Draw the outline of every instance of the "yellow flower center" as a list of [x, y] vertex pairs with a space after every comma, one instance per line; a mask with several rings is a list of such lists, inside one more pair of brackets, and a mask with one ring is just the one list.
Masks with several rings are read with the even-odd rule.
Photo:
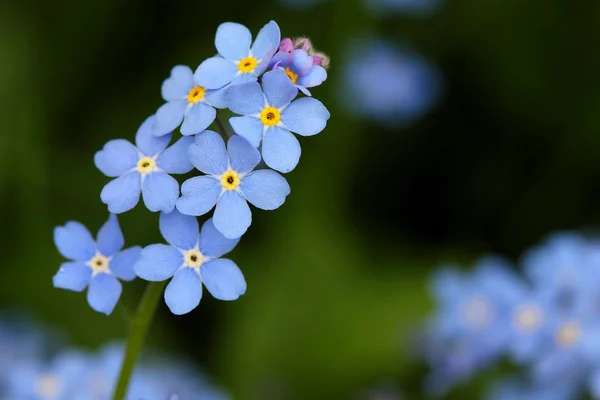
[[260, 115], [260, 119], [263, 124], [269, 126], [274, 126], [278, 124], [281, 118], [281, 115], [278, 109], [274, 107], [267, 107], [262, 110], [262, 111]]
[[98, 254], [86, 263], [92, 270], [94, 275], [101, 273], [106, 273], [110, 272], [109, 266], [110, 260], [106, 257], [100, 254]]
[[526, 305], [519, 308], [516, 312], [513, 319], [514, 323], [518, 329], [522, 331], [529, 332], [534, 331], [540, 324], [542, 319], [541, 314], [538, 308], [534, 306], [530, 305]]
[[60, 380], [56, 376], [50, 375], [43, 375], [37, 380], [36, 385], [36, 394], [43, 399], [51, 398], [55, 398], [59, 396], [62, 390], [62, 384]]
[[298, 75], [288, 68], [285, 68], [284, 72], [289, 78], [292, 82], [292, 83], [296, 84], [298, 79]]
[[256, 58], [252, 57], [247, 57], [238, 62], [238, 68], [239, 72], [244, 73], [250, 73], [254, 71], [258, 64], [258, 60]]
[[190, 267], [188, 268], [198, 269], [205, 262], [204, 257], [202, 253], [197, 249], [193, 249], [186, 251], [184, 254], [184, 260], [185, 266]]
[[193, 88], [192, 88], [188, 94], [187, 99], [189, 103], [195, 103], [203, 100], [205, 96], [205, 88], [201, 86], [197, 86]]
[[490, 325], [494, 317], [494, 311], [490, 303], [485, 299], [477, 297], [468, 301], [465, 305], [463, 310], [463, 314], [467, 324], [474, 328], [484, 328]]
[[234, 190], [238, 187], [240, 183], [240, 179], [238, 174], [237, 172], [232, 170], [227, 170], [221, 177], [221, 183], [222, 187], [226, 190]]
[[573, 321], [571, 321], [564, 324], [560, 327], [556, 333], [555, 338], [556, 341], [559, 346], [565, 348], [571, 347], [573, 345], [579, 340], [581, 334], [581, 330], [580, 325]]
[[147, 174], [153, 172], [156, 168], [156, 162], [153, 158], [149, 157], [143, 157], [138, 161], [137, 166], [137, 171], [141, 173], [142, 174]]

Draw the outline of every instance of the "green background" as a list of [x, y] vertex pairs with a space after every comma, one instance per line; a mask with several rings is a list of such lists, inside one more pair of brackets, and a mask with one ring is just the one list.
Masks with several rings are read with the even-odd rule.
[[[328, 106], [332, 116], [324, 133], [301, 140], [303, 153], [299, 167], [286, 176], [293, 190], [283, 207], [273, 212], [254, 211], [254, 224], [231, 256], [245, 273], [249, 291], [237, 302], [218, 302], [206, 295], [197, 309], [185, 316], [172, 316], [162, 302], [149, 338], [152, 346], [191, 358], [237, 399], [354, 399], [365, 389], [387, 382], [402, 388], [407, 399], [420, 398], [421, 382], [426, 369], [411, 356], [412, 336], [431, 308], [426, 285], [427, 276], [440, 262], [469, 262], [482, 254], [499, 253], [513, 259], [552, 231], [563, 229], [590, 229], [600, 221], [600, 111], [599, 1], [450, 0], [428, 17], [395, 16], [382, 20], [366, 12], [358, 0], [332, 0], [305, 12], [291, 11], [271, 1], [134, 1], [22, 0], [0, 4], [0, 190], [1, 256], [0, 310], [23, 310], [35, 319], [66, 332], [73, 343], [91, 348], [126, 334], [125, 325], [116, 311], [110, 318], [91, 311], [82, 294], [52, 289], [51, 278], [62, 261], [52, 242], [52, 228], [74, 218], [96, 231], [108, 215], [98, 196], [107, 179], [93, 165], [93, 154], [112, 138], [132, 139], [140, 123], [161, 105], [160, 86], [174, 64], [196, 65], [214, 53], [213, 40], [216, 27], [223, 21], [241, 22], [255, 33], [272, 18], [280, 24], [284, 36], [306, 35], [333, 59], [327, 82], [312, 92]], [[363, 34], [376, 35], [413, 47], [439, 68], [444, 79], [444, 94], [437, 107], [419, 122], [395, 131], [344, 113], [337, 102], [345, 50]], [[160, 242], [156, 216], [139, 207], [120, 218], [128, 245]], [[145, 285], [137, 280], [124, 288], [123, 301], [134, 307]]]

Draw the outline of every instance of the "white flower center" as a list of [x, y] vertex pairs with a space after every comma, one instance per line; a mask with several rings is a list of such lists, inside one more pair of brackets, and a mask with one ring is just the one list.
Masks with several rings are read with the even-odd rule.
[[44, 399], [52, 399], [58, 397], [62, 391], [63, 386], [61, 381], [55, 376], [51, 375], [44, 375], [39, 377], [36, 383], [35, 390], [37, 395]]
[[197, 249], [192, 249], [184, 252], [184, 262], [186, 267], [192, 268], [198, 270], [201, 266], [205, 262], [205, 258], [201, 252]]
[[94, 275], [101, 273], [110, 273], [109, 264], [110, 266], [110, 258], [106, 257], [99, 253], [97, 253], [93, 258], [86, 263], [92, 270]]
[[481, 329], [487, 327], [492, 321], [494, 317], [494, 311], [492, 306], [486, 299], [479, 297], [475, 297], [470, 300], [464, 305], [463, 314], [465, 321], [472, 327]]

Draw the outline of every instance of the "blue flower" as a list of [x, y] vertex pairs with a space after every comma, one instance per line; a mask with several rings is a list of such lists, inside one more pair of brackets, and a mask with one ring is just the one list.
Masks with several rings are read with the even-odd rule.
[[509, 380], [500, 382], [493, 387], [486, 399], [491, 400], [560, 400], [572, 399], [577, 390], [577, 386], [572, 382], [566, 382], [562, 381], [554, 382], [528, 382], [516, 380]]
[[136, 137], [136, 147], [128, 141], [122, 139], [112, 140], [107, 143], [102, 150], [95, 154], [95, 163], [98, 169], [107, 176], [117, 178], [105, 185], [101, 193], [101, 200], [108, 205], [108, 210], [112, 213], [122, 213], [132, 209], [137, 205], [141, 192], [146, 207], [153, 212], [161, 211], [168, 212], [172, 211], [179, 196], [179, 183], [168, 174], [182, 174], [188, 172], [194, 168], [188, 158], [188, 148], [194, 139], [190, 137], [183, 137], [173, 145], [165, 150], [171, 138], [171, 134], [155, 138], [153, 134], [156, 118], [152, 116], [145, 120], [138, 130]]
[[281, 69], [297, 87], [301, 91], [308, 96], [311, 95], [307, 88], [318, 86], [327, 79], [327, 71], [322, 66], [314, 64], [313, 59], [304, 49], [296, 49], [290, 52], [280, 51], [276, 53], [269, 66], [274, 69]]
[[285, 178], [271, 170], [265, 169], [253, 171], [260, 161], [260, 153], [241, 136], [234, 136], [229, 139], [226, 149], [223, 139], [215, 132], [207, 131], [197, 136], [194, 143], [190, 148], [190, 158], [196, 168], [207, 175], [188, 179], [182, 186], [182, 196], [177, 202], [177, 209], [183, 214], [199, 216], [208, 212], [216, 205], [214, 216], [214, 226], [227, 238], [233, 239], [241, 237], [251, 224], [252, 217], [247, 201], [262, 210], [272, 210], [281, 206], [290, 192], [290, 188]]
[[159, 226], [162, 235], [169, 245], [159, 244], [150, 245], [142, 250], [140, 259], [133, 267], [136, 274], [143, 279], [150, 281], [162, 281], [172, 278], [165, 291], [165, 301], [172, 313], [180, 315], [191, 311], [199, 305], [202, 295], [202, 283], [214, 297], [221, 300], [235, 300], [246, 292], [246, 283], [242, 273], [234, 262], [220, 257], [229, 252], [237, 245], [240, 239], [227, 239], [214, 227], [212, 219], [206, 220], [200, 233], [197, 218], [184, 215], [175, 210], [169, 214], [161, 213]]
[[304, 136], [309, 136], [317, 134], [323, 130], [330, 116], [329, 112], [321, 102], [315, 99], [306, 97], [291, 102], [296, 97], [298, 90], [283, 71], [269, 71], [262, 77], [262, 88], [256, 81], [232, 86], [227, 95], [228, 106], [233, 112], [245, 116], [231, 118], [230, 123], [237, 134], [247, 139], [254, 147], [258, 147], [262, 139], [262, 156], [265, 162], [269, 167], [281, 172], [287, 173], [294, 169], [299, 161], [301, 150], [299, 142], [291, 132]]
[[223, 23], [218, 27], [215, 42], [219, 55], [206, 60], [199, 66], [194, 75], [195, 80], [200, 86], [210, 89], [219, 89], [231, 83], [235, 84], [250, 81], [255, 81], [267, 68], [280, 43], [280, 30], [276, 22], [271, 21], [262, 28], [251, 47], [252, 38], [249, 29], [240, 24], [229, 22]]
[[197, 83], [194, 79], [192, 70], [188, 66], [178, 65], [171, 70], [171, 76], [163, 82], [161, 90], [163, 99], [168, 102], [160, 107], [156, 114], [156, 126], [153, 134], [159, 136], [168, 134], [177, 128], [183, 122], [180, 132], [184, 135], [193, 135], [203, 131], [215, 120], [216, 114], [215, 108], [225, 108], [222, 90], [209, 90]]
[[108, 315], [112, 312], [122, 292], [122, 286], [118, 279], [132, 281], [135, 277], [132, 267], [139, 257], [141, 248], [136, 246], [121, 251], [124, 245], [124, 239], [116, 215], [110, 215], [109, 219], [101, 228], [98, 233], [96, 243], [88, 230], [80, 222], [71, 221], [63, 226], [56, 227], [54, 231], [54, 241], [59, 251], [63, 256], [71, 261], [63, 263], [53, 279], [54, 287], [80, 292], [89, 286], [87, 294], [87, 300], [92, 309]]

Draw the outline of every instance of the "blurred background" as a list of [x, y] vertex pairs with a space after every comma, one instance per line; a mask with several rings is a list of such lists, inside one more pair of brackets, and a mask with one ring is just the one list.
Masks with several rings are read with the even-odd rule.
[[[138, 126], [161, 105], [160, 86], [174, 64], [196, 65], [216, 52], [213, 44], [216, 27], [225, 20], [243, 23], [255, 34], [271, 18], [279, 23], [283, 37], [307, 36], [332, 59], [327, 82], [311, 91], [333, 114], [324, 133], [301, 140], [303, 152], [299, 167], [286, 176], [293, 193], [276, 213], [255, 210], [252, 228], [231, 256], [244, 272], [249, 290], [239, 301], [227, 303], [205, 296], [200, 306], [187, 316], [173, 316], [162, 303], [149, 336], [149, 346], [190, 358], [236, 399], [358, 399], [378, 388], [400, 388], [405, 399], [420, 399], [426, 368], [411, 356], [412, 337], [432, 306], [425, 286], [432, 269], [446, 261], [467, 262], [493, 252], [514, 259], [550, 232], [563, 229], [593, 229], [600, 221], [600, 78], [600, 54], [592, 47], [600, 36], [600, 3], [593, 1], [506, 0], [501, 2], [446, 1], [336, 0], [177, 1], [103, 0], [7, 1], [0, 4], [0, 194], [1, 248], [0, 310], [20, 310], [46, 326], [65, 332], [73, 344], [94, 349], [111, 340], [125, 338], [127, 328], [117, 312], [109, 317], [91, 311], [82, 294], [53, 289], [51, 279], [62, 260], [52, 241], [53, 226], [76, 219], [95, 231], [108, 217], [98, 193], [108, 180], [93, 165], [93, 155], [111, 138], [133, 139]], [[162, 241], [155, 216], [140, 206], [119, 218], [128, 245], [146, 245]], [[146, 283], [138, 280], [126, 285], [122, 300], [134, 308]], [[468, 388], [448, 398], [478, 398], [474, 388]]]

